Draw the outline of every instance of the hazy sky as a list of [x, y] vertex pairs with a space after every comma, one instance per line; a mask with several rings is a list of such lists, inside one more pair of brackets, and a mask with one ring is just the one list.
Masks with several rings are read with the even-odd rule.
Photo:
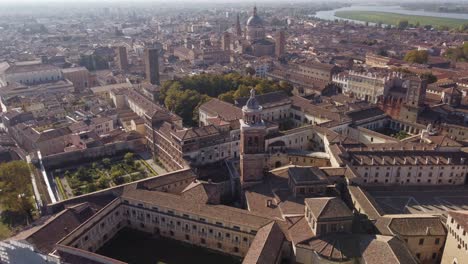
[[366, 3], [370, 4], [378, 2], [379, 3], [389, 3], [394, 4], [399, 2], [403, 3], [414, 2], [437, 3], [437, 2], [444, 3], [463, 3], [468, 4], [468, 0], [395, 0], [325, 0], [0, 0], [0, 5], [9, 5], [7, 6], [16, 5], [24, 6], [26, 5], [30, 6], [48, 4], [58, 4], [62, 5], [71, 4], [94, 4], [97, 6], [110, 6], [113, 4], [131, 4], [154, 3], [162, 3], [170, 5], [180, 3], [194, 4], [199, 3], [214, 3], [218, 4], [225, 3], [229, 3], [233, 4], [238, 3], [258, 3], [260, 4], [268, 2], [286, 3], [297, 2], [307, 3], [320, 2], [324, 3], [331, 2], [359, 3], [361, 4]]

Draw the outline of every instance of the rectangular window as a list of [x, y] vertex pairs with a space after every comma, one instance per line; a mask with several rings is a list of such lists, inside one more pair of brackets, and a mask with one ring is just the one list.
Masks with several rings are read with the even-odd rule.
[[419, 245], [423, 245], [424, 244], [424, 240], [422, 237], [419, 241]]

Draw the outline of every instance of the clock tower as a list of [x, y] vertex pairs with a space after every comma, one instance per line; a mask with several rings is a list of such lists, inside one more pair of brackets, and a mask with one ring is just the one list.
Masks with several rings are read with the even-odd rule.
[[266, 127], [261, 116], [262, 108], [259, 104], [255, 96], [255, 91], [253, 88], [250, 93], [250, 97], [245, 106], [242, 107], [243, 117], [240, 121], [240, 160], [241, 184], [243, 188], [247, 187], [262, 181], [264, 172], [265, 145]]

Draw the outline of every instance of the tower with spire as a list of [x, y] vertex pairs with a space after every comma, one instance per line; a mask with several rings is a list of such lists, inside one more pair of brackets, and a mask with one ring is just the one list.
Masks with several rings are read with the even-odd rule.
[[254, 88], [250, 92], [250, 97], [245, 105], [242, 109], [243, 117], [240, 121], [240, 170], [241, 184], [243, 188], [253, 185], [262, 181], [264, 172], [265, 145], [266, 127], [261, 115], [262, 111], [262, 106], [260, 106], [256, 98]]

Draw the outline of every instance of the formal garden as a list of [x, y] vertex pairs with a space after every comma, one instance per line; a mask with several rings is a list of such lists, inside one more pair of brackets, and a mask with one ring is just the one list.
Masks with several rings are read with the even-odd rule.
[[52, 172], [56, 183], [59, 194], [65, 199], [76, 196], [96, 191], [150, 177], [158, 175], [153, 168], [137, 155], [129, 152], [122, 156], [104, 158], [99, 160], [76, 167], [71, 167], [63, 169], [57, 169]]
[[400, 140], [404, 139], [410, 136], [412, 136], [411, 135], [402, 130], [399, 131], [388, 128], [380, 128], [382, 129], [377, 129], [376, 132], [392, 137], [397, 139]]

